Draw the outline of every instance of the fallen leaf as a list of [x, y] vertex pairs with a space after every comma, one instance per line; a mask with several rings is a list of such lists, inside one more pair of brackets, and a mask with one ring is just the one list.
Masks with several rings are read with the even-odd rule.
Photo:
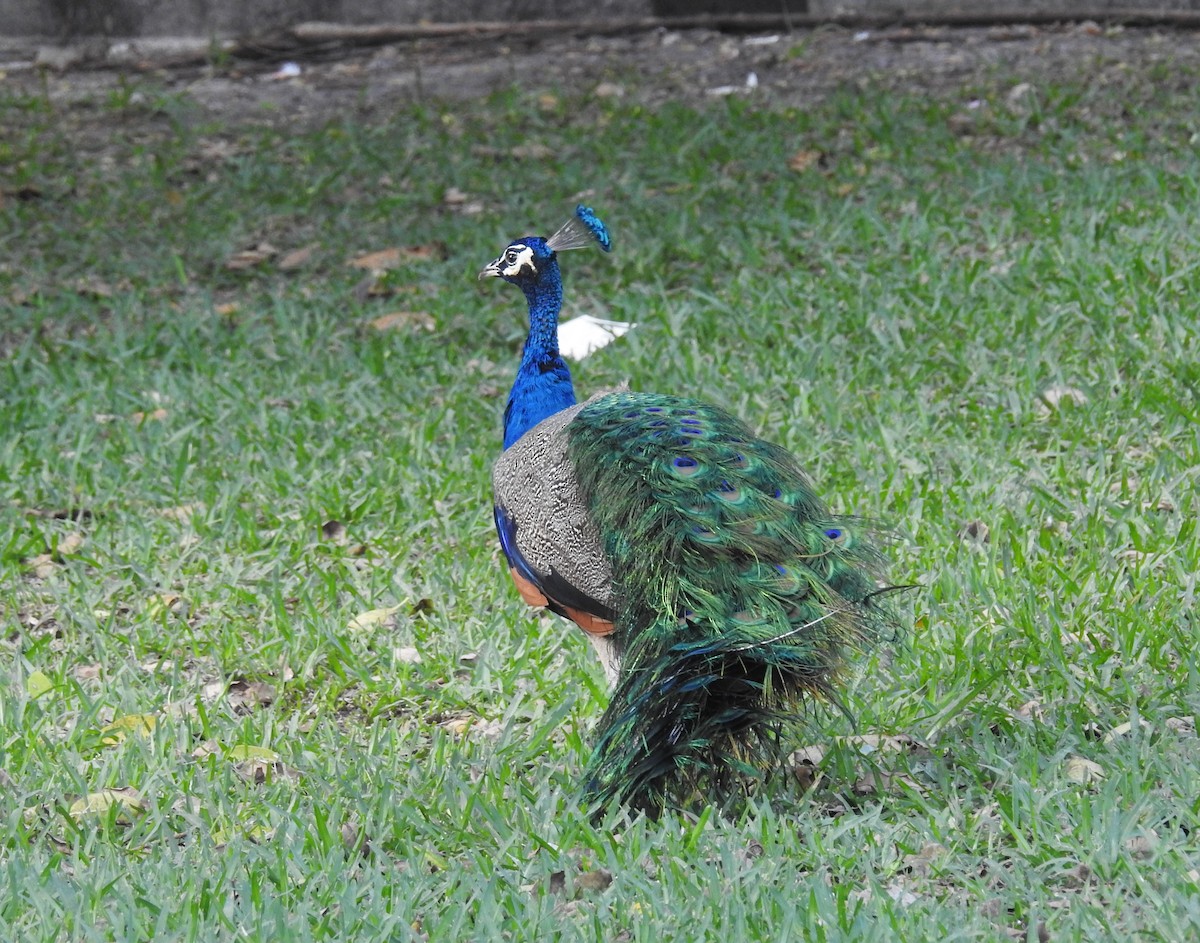
[[119, 810], [117, 817], [119, 821], [128, 822], [132, 819], [127, 813], [144, 811], [146, 807], [145, 802], [137, 791], [130, 787], [99, 790], [73, 802], [69, 808], [69, 814], [76, 819], [92, 814], [102, 814], [114, 808]]
[[434, 332], [437, 326], [435, 321], [431, 315], [425, 312], [415, 311], [396, 311], [374, 318], [368, 322], [373, 329], [379, 332], [403, 329], [417, 329]]
[[157, 715], [149, 714], [137, 714], [121, 716], [100, 730], [102, 745], [115, 745], [121, 743], [131, 735], [135, 734], [147, 738], [153, 734], [157, 723]]
[[468, 196], [464, 191], [456, 187], [448, 187], [444, 193], [443, 202], [448, 205], [459, 205], [467, 202]]
[[895, 881], [886, 886], [885, 891], [890, 898], [901, 907], [906, 907], [918, 902], [919, 898], [916, 894], [909, 890], [900, 882]]
[[282, 763], [277, 753], [269, 748], [251, 745], [239, 745], [225, 751], [225, 757], [235, 762], [235, 771], [245, 780], [257, 785], [280, 778], [295, 782], [300, 778], [299, 772]]
[[26, 681], [26, 691], [31, 699], [36, 699], [50, 693], [54, 690], [55, 686], [53, 682], [45, 673], [40, 670], [36, 670], [31, 672]]
[[788, 161], [788, 168], [797, 172], [802, 172], [822, 163], [825, 155], [820, 150], [808, 149], [803, 149], [796, 152]]
[[130, 418], [139, 425], [149, 421], [163, 421], [168, 417], [168, 411], [164, 408], [160, 407], [152, 411], [148, 412], [139, 411], [132, 413]]
[[226, 260], [224, 267], [228, 270], [234, 271], [243, 270], [257, 266], [269, 260], [277, 254], [278, 250], [268, 242], [264, 241], [235, 253]]
[[373, 609], [359, 614], [348, 623], [347, 628], [351, 631], [360, 631], [377, 628], [389, 624], [394, 625], [394, 616], [402, 607], [398, 605], [390, 607]]
[[1069, 756], [1065, 764], [1065, 773], [1068, 779], [1079, 784], [1086, 784], [1100, 781], [1105, 778], [1104, 770], [1099, 764], [1078, 756]]
[[613, 876], [611, 872], [602, 868], [584, 872], [577, 877], [575, 883], [576, 888], [586, 891], [603, 891], [613, 884]]
[[277, 263], [277, 267], [283, 271], [291, 271], [300, 268], [308, 263], [311, 259], [316, 249], [316, 245], [309, 245], [289, 252], [282, 256]]
[[[1125, 722], [1112, 728], [1103, 735], [1102, 743], [1109, 744], [1118, 739], [1131, 733], [1135, 724], [1131, 722]], [[1138, 727], [1142, 729], [1151, 729], [1152, 725], [1146, 720], [1139, 718], [1138, 723]]]
[[1194, 717], [1185, 717], [1170, 717], [1165, 722], [1165, 726], [1174, 733], [1185, 736], [1194, 736], [1196, 733], [1195, 721]]
[[224, 751], [227, 758], [234, 761], [245, 761], [250, 760], [271, 763], [278, 762], [280, 758], [279, 754], [270, 748], [256, 745], [238, 744]]
[[146, 602], [146, 613], [152, 618], [157, 619], [172, 611], [178, 611], [184, 608], [184, 602], [181, 596], [171, 593], [151, 595]]
[[440, 726], [454, 735], [460, 737], [465, 735], [476, 722], [478, 719], [470, 715], [457, 715], [441, 722]]
[[234, 316], [240, 309], [238, 302], [226, 302], [215, 306], [214, 311], [217, 315], [228, 318]]
[[383, 271], [396, 268], [407, 262], [440, 259], [445, 257], [446, 247], [443, 242], [429, 243], [403, 247], [393, 247], [365, 254], [350, 260], [346, 264], [351, 267], [372, 271]]
[[38, 579], [47, 579], [52, 575], [56, 568], [54, 559], [51, 554], [45, 553], [31, 558], [25, 561], [33, 575]]
[[269, 706], [276, 698], [276, 692], [274, 687], [266, 682], [258, 681], [247, 682], [239, 680], [230, 684], [226, 692], [231, 707], [240, 711], [247, 711], [264, 706]]
[[54, 548], [60, 557], [76, 554], [86, 541], [83, 535], [77, 532], [73, 532], [60, 539]]
[[405, 664], [420, 664], [423, 658], [417, 648], [411, 647], [398, 647], [393, 650], [393, 657], [397, 662]]
[[1040, 397], [1047, 407], [1052, 410], [1065, 406], [1081, 406], [1087, 404], [1089, 400], [1085, 392], [1073, 386], [1053, 386], [1042, 391]]
[[102, 666], [96, 662], [92, 664], [75, 666], [72, 671], [73, 675], [77, 681], [87, 681], [96, 680], [100, 677]]

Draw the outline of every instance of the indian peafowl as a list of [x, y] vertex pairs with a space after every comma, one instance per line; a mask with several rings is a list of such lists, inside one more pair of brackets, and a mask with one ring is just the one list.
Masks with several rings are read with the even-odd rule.
[[756, 437], [742, 422], [715, 406], [676, 396], [622, 391], [601, 393], [579, 404], [556, 337], [563, 290], [556, 253], [592, 245], [611, 249], [609, 231], [589, 207], [582, 206], [553, 236], [519, 238], [479, 273], [519, 285], [528, 301], [529, 331], [504, 416], [503, 453], [494, 466], [495, 523], [513, 580], [528, 605], [547, 607], [577, 624], [595, 646], [613, 689], [585, 775], [586, 793], [603, 803], [616, 801], [656, 815], [668, 800], [682, 801], [699, 786], [707, 796], [728, 798], [747, 774], [769, 769], [780, 756], [779, 726], [813, 698], [830, 699], [850, 651], [890, 631], [895, 620], [877, 580], [883, 562], [858, 521], [834, 515], [816, 495], [793, 455]]

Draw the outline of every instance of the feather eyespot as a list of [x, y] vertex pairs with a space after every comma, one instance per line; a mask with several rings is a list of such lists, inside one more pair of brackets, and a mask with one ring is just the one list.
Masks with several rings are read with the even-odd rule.
[[655, 406], [644, 407], [644, 412], [649, 413], [659, 413], [663, 412], [663, 408]]
[[827, 528], [824, 532], [826, 537], [830, 540], [835, 542], [843, 540], [846, 532], [838, 528]]
[[773, 492], [772, 497], [777, 500], [783, 500], [783, 491], [779, 488], [775, 488]]
[[697, 473], [700, 469], [699, 463], [696, 460], [686, 456], [676, 456], [671, 463], [674, 470], [680, 475], [685, 477], [689, 477]]
[[735, 453], [730, 462], [731, 466], [735, 468], [743, 469], [747, 468], [749, 464], [745, 456], [740, 453]]
[[702, 424], [700, 419], [693, 418], [681, 418], [680, 423], [685, 425], [698, 426]]

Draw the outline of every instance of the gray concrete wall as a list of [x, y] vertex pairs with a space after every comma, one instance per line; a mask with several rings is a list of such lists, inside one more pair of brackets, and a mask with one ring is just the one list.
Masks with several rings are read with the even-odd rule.
[[1052, 12], [1086, 8], [1100, 13], [1107, 9], [1200, 10], [1200, 0], [994, 0], [985, 5], [972, 0], [0, 0], [0, 40], [39, 36], [65, 40], [97, 36], [120, 37], [228, 37], [245, 36], [296, 23], [315, 20], [355, 24], [383, 23], [450, 22], [458, 20], [518, 20], [528, 18], [598, 18], [715, 11], [811, 13], [817, 15], [844, 13], [882, 14], [962, 11], [987, 12]]
[[651, 0], [0, 0], [0, 38], [39, 36], [71, 38], [94, 36], [241, 36], [312, 20], [357, 24], [380, 23], [415, 23], [420, 21], [497, 20], [552, 17], [568, 18], [651, 15]]

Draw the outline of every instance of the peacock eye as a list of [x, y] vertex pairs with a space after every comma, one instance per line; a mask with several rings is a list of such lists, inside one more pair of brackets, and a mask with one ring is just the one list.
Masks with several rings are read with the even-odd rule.
[[512, 249], [508, 249], [505, 254], [505, 261], [510, 264], [512, 264], [516, 262], [518, 258], [518, 255], [516, 251]]

